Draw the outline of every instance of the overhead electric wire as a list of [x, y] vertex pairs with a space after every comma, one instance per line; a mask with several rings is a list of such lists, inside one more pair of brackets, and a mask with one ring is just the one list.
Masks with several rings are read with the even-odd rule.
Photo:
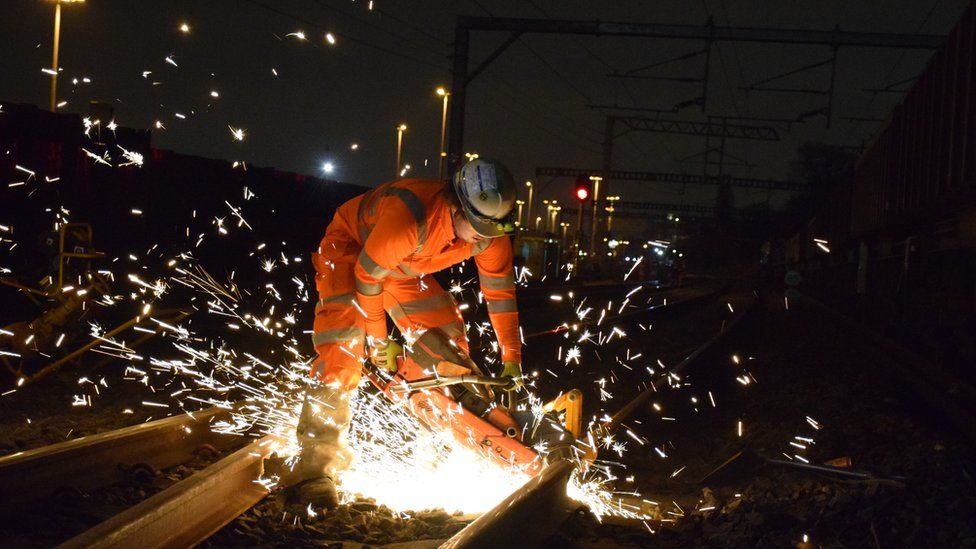
[[[582, 97], [588, 104], [591, 100], [572, 80], [565, 76], [560, 72], [540, 54], [520, 37], [516, 40], [531, 53], [545, 66], [554, 74], [558, 77], [570, 88]], [[470, 0], [490, 17], [494, 17], [493, 13], [482, 5], [478, 0]]]
[[[745, 85], [744, 71], [741, 62], [737, 49], [737, 43], [733, 41], [731, 44], [733, 51], [733, 56], [735, 60], [740, 80], [740, 84]], [[725, 0], [720, 0], [720, 6], [725, 20], [726, 26], [731, 27], [732, 25], [725, 4]], [[750, 94], [747, 92], [744, 99], [746, 116], [751, 117]], [[745, 156], [747, 159], [751, 157], [753, 143], [746, 141], [743, 145], [745, 152]]]
[[[519, 90], [518, 86], [513, 85], [498, 75], [489, 72], [484, 74], [481, 78], [488, 78], [512, 90], [511, 97], [518, 102], [524, 102], [528, 100], [536, 104], [538, 110], [534, 112], [527, 112], [523, 119], [533, 124], [532, 120], [542, 114], [540, 111], [548, 111], [550, 118], [550, 125], [557, 125], [562, 127], [562, 133], [554, 133], [547, 128], [543, 129], [548, 133], [563, 138], [568, 134], [574, 135], [579, 139], [602, 145], [602, 131], [580, 124], [574, 124], [566, 120], [566, 112], [553, 109], [549, 102], [537, 100]], [[383, 11], [385, 15], [399, 22], [404, 23], [403, 19], [393, 16], [389, 11]], [[442, 43], [434, 36], [427, 33], [422, 33], [435, 43]], [[493, 16], [481, 3], [475, 2], [478, 8]], [[591, 137], [583, 134], [580, 130], [588, 131], [597, 137]]]

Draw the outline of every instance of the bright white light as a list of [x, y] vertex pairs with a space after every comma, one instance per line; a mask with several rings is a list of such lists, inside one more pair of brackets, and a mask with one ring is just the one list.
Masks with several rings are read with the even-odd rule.
[[335, 45], [336, 44], [336, 40], [334, 35], [330, 32], [327, 32], [325, 36], [326, 41], [331, 45]]
[[334, 164], [331, 162], [325, 162], [322, 167], [322, 171], [328, 174], [331, 174], [334, 170]]

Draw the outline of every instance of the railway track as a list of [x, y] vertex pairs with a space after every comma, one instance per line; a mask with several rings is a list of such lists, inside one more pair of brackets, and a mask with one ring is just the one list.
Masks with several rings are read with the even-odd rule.
[[[264, 471], [264, 460], [272, 454], [276, 440], [268, 436], [246, 444], [245, 438], [216, 434], [211, 426], [229, 411], [210, 409], [61, 443], [0, 458], [0, 511], [6, 519], [28, 509], [36, 509], [65, 485], [84, 491], [117, 483], [132, 466], [146, 466], [158, 470], [187, 461], [202, 448], [239, 449], [199, 471], [63, 543], [63, 547], [185, 547], [202, 542], [269, 494], [264, 485], [255, 482]], [[447, 541], [445, 547], [531, 546], [541, 544], [580, 505], [567, 496], [566, 485], [575, 465], [567, 460], [551, 463], [544, 471]], [[689, 368], [731, 333], [748, 311], [743, 311], [672, 370], [678, 371]], [[613, 429], [645, 403], [651, 389], [646, 389], [619, 411], [605, 427]], [[694, 302], [712, 294], [708, 292], [690, 299]]]

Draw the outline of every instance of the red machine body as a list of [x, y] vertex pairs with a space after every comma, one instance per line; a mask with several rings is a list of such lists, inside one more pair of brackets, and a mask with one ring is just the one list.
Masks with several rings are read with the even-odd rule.
[[[412, 382], [435, 379], [409, 356], [397, 358], [398, 370], [391, 380], [384, 380], [371, 371], [366, 374], [370, 382], [394, 402], [405, 402], [409, 410], [425, 424], [434, 429], [448, 429], [458, 441], [500, 464], [515, 467], [533, 476], [542, 470], [544, 464], [543, 459], [537, 452], [522, 442], [527, 431], [508, 410], [481, 396], [477, 396], [461, 385], [405, 390], [402, 385]], [[485, 410], [479, 413], [462, 405], [457, 396], [459, 390], [468, 392], [466, 400], [474, 398], [479, 405], [484, 405]], [[450, 373], [471, 372], [467, 368], [448, 363], [442, 363]]]

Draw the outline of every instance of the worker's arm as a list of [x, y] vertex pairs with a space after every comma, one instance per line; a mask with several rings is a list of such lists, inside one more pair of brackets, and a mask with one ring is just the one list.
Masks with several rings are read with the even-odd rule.
[[509, 237], [500, 237], [491, 240], [484, 250], [473, 257], [479, 272], [480, 286], [486, 301], [490, 319], [497, 336], [503, 361], [521, 363], [521, 343], [515, 289], [512, 246]]
[[416, 250], [418, 243], [418, 232], [417, 223], [414, 216], [401, 199], [395, 196], [380, 196], [377, 207], [380, 213], [376, 224], [366, 239], [355, 266], [356, 298], [366, 317], [366, 335], [377, 340], [385, 340], [388, 334], [382, 295], [383, 281], [404, 259]]

